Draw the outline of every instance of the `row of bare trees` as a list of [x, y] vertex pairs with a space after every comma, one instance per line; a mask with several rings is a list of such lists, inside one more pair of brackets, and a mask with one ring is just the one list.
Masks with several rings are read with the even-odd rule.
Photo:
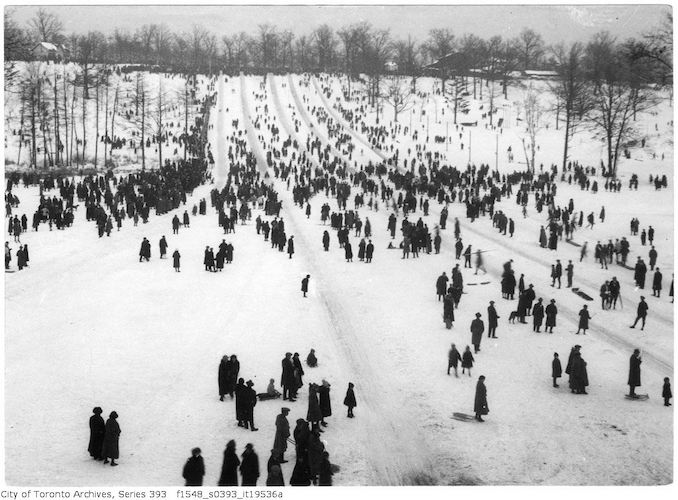
[[[147, 166], [146, 141], [153, 138], [158, 164], [163, 163], [163, 143], [167, 140], [169, 108], [178, 103], [182, 109], [183, 133], [188, 134], [196, 105], [194, 79], [186, 78], [181, 89], [170, 92], [165, 88], [164, 77], [143, 72], [135, 72], [133, 82], [125, 82], [106, 65], [78, 66], [73, 70], [64, 65], [49, 65], [35, 61], [26, 63], [14, 85], [6, 93], [6, 98], [17, 97], [19, 105], [19, 115], [14, 123], [7, 121], [8, 133], [17, 135], [19, 139], [17, 163], [21, 163], [22, 154], [28, 154], [28, 162], [32, 167], [81, 166], [92, 163], [95, 167], [110, 164], [115, 146], [116, 123], [128, 130], [134, 130], [142, 168]], [[127, 111], [129, 119], [120, 119], [123, 105]], [[183, 153], [186, 160], [187, 150], [184, 146]], [[112, 139], [102, 141], [101, 137]]]

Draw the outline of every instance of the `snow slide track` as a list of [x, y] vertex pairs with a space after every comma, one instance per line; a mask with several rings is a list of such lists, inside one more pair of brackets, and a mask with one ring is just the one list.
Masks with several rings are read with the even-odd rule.
[[[427, 470], [432, 470], [427, 458], [430, 454], [430, 449], [419, 432], [416, 418], [403, 406], [398, 420], [389, 417], [396, 402], [385, 399], [385, 384], [380, 379], [379, 374], [374, 371], [365, 352], [369, 352], [368, 348], [354, 332], [358, 331], [343, 306], [340, 298], [332, 290], [331, 285], [313, 252], [304, 252], [304, 257], [308, 261], [312, 276], [322, 285], [320, 296], [323, 306], [331, 320], [334, 343], [343, 350], [347, 359], [362, 387], [364, 405], [373, 410], [364, 417], [369, 418], [366, 435], [369, 442], [365, 447], [377, 474], [377, 485], [403, 485], [416, 484], [419, 479], [428, 477]], [[299, 245], [308, 249], [312, 248], [297, 223], [294, 211], [283, 209], [293, 230]], [[286, 205], [294, 206], [289, 193], [284, 189], [278, 192]], [[256, 136], [252, 130], [252, 122], [247, 120], [248, 136]], [[264, 155], [260, 145], [253, 146], [256, 155]], [[245, 97], [242, 104], [246, 106]]]

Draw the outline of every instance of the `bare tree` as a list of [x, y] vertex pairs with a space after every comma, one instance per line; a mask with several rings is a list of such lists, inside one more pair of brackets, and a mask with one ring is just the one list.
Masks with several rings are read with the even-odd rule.
[[589, 110], [591, 89], [589, 82], [586, 78], [584, 63], [584, 48], [582, 44], [577, 42], [572, 44], [568, 47], [562, 44], [555, 46], [552, 50], [555, 61], [555, 67], [558, 77], [552, 89], [563, 109], [565, 114], [565, 124], [562, 169], [566, 169], [569, 152], [570, 141], [582, 121]]
[[34, 36], [38, 42], [44, 41], [45, 42], [60, 43], [63, 39], [63, 24], [55, 14], [49, 12], [42, 8], [40, 8], [33, 18], [29, 22], [29, 26], [31, 27]]
[[544, 44], [542, 36], [531, 29], [525, 28], [521, 32], [515, 41], [515, 45], [519, 55], [520, 64], [524, 70], [534, 69], [533, 66], [538, 65], [545, 51]]
[[323, 24], [311, 33], [311, 39], [314, 51], [314, 54], [318, 69], [325, 72], [334, 65], [335, 55], [335, 51], [337, 42], [332, 28], [328, 24]]
[[[449, 29], [430, 29], [429, 36], [424, 46], [430, 62], [433, 62], [451, 54], [455, 47], [455, 36]], [[439, 75], [444, 96], [446, 82], [449, 77], [449, 69], [446, 64], [442, 64], [439, 68]]]
[[635, 112], [649, 109], [656, 104], [653, 91], [648, 87], [638, 85], [638, 79], [627, 53], [606, 33], [598, 33], [586, 48], [586, 59], [593, 86], [591, 110], [586, 115], [592, 131], [605, 142], [607, 153], [607, 170], [612, 177], [616, 176], [619, 153], [626, 143], [637, 135], [632, 125]]
[[394, 122], [397, 122], [399, 113], [406, 111], [412, 108], [413, 104], [413, 96], [411, 86], [405, 77], [400, 75], [394, 75], [383, 82], [383, 87], [381, 95], [386, 102], [392, 106], [394, 113]]
[[535, 158], [537, 145], [536, 140], [538, 132], [542, 129], [542, 122], [541, 120], [544, 108], [539, 99], [539, 94], [530, 82], [526, 90], [523, 103], [525, 118], [526, 131], [530, 142], [530, 156], [526, 158], [529, 172], [535, 172]]

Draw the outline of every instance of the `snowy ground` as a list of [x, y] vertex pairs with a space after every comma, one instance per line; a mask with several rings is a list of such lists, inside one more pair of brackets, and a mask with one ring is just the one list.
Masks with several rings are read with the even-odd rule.
[[[648, 485], [672, 482], [673, 411], [662, 406], [661, 380], [673, 372], [673, 309], [667, 296], [673, 264], [673, 153], [668, 147], [665, 161], [622, 162], [621, 174], [639, 173], [640, 190], [593, 194], [559, 183], [558, 203], [574, 198], [577, 210], [598, 212], [603, 204], [608, 212], [606, 223], [575, 233], [575, 242], [589, 241], [590, 258], [579, 264], [578, 248], [561, 242], [556, 258], [575, 261], [575, 284], [595, 298], [601, 281], [615, 275], [622, 282], [623, 310], [601, 312], [597, 300], [589, 304], [594, 316], [587, 337], [573, 335], [581, 299], [566, 289], [551, 289], [549, 271], [557, 254], [538, 247], [538, 229], [546, 219], [532, 208], [526, 221], [512, 198], [497, 206], [517, 222], [514, 238], [499, 235], [486, 217], [469, 223], [460, 204], [451, 205], [449, 221], [459, 216], [464, 243], [487, 250], [487, 278], [464, 272], [466, 287], [452, 331], [445, 330], [435, 292], [435, 278], [455, 265], [451, 223], [443, 233], [442, 254], [401, 261], [401, 252], [388, 250], [387, 209], [359, 211], [373, 223], [374, 263], [346, 263], [333, 231], [329, 253], [322, 252], [320, 206], [327, 201], [335, 211], [337, 202], [322, 195], [314, 197], [309, 221], [279, 180], [287, 235], [295, 234], [296, 253], [291, 261], [256, 234], [253, 222], [223, 236], [213, 209], [191, 220], [191, 227], [171, 235], [172, 212], [133, 228], [127, 219], [121, 231], [100, 240], [80, 209], [73, 227], [63, 232], [30, 232], [21, 239], [31, 247], [30, 269], [6, 275], [5, 479], [9, 485], [181, 485], [181, 469], [193, 446], [201, 446], [207, 467], [206, 485], [217, 484], [225, 442], [236, 439], [239, 454], [252, 441], [263, 467], [274, 439], [274, 421], [283, 401], [261, 402], [255, 409], [256, 434], [237, 427], [232, 403], [217, 400], [217, 367], [222, 354], [238, 354], [242, 375], [263, 392], [270, 377], [279, 383], [280, 361], [287, 350], [305, 355], [315, 347], [321, 366], [306, 371], [305, 382], [327, 379], [332, 385], [333, 415], [323, 436], [332, 460], [343, 468], [334, 480], [337, 485], [455, 484]], [[220, 79], [211, 141], [216, 160], [215, 183], [223, 182], [227, 139], [235, 132], [230, 121], [238, 118], [255, 154], [264, 155], [271, 135], [262, 119], [260, 129], [250, 128], [267, 103], [269, 121], [304, 144], [309, 133], [326, 143], [328, 131], [311, 109], [326, 107], [313, 82], [299, 86], [301, 77], [269, 77], [264, 92], [258, 77]], [[592, 261], [594, 241], [626, 236], [631, 243], [630, 263], [650, 250], [629, 234], [628, 221], [638, 215], [642, 227], [653, 224], [665, 288], [661, 300], [633, 288], [633, 272], [613, 265], [606, 273]], [[554, 335], [533, 334], [530, 326], [506, 322], [515, 305], [501, 299], [499, 281], [502, 263], [508, 259], [545, 300], [556, 298], [560, 313]], [[484, 315], [489, 301], [494, 300], [501, 318], [496, 340], [484, 339], [471, 378], [446, 376], [446, 356], [451, 342], [462, 348], [470, 343], [469, 325], [477, 310]], [[96, 404], [121, 415], [121, 466], [112, 470], [87, 456], [87, 419]], [[591, 383], [588, 396], [571, 395], [563, 378], [560, 389], [551, 388], [550, 364], [554, 350], [565, 361], [573, 344], [580, 343]], [[479, 374], [485, 374], [491, 413], [483, 425], [452, 420], [452, 412], [472, 413], [475, 384]], [[203, 271], [202, 254], [205, 245], [216, 246], [224, 238], [235, 245], [235, 262], [218, 275]], [[634, 347], [643, 348], [642, 391], [651, 394], [648, 402], [625, 401], [628, 359]], [[480, 125], [473, 133], [473, 161], [494, 163], [494, 133]], [[162, 234], [182, 255], [182, 272], [174, 274], [170, 260], [158, 260], [157, 242]], [[650, 314], [645, 332], [629, 329], [640, 293], [648, 298]], [[545, 133], [538, 162], [559, 161], [556, 133]], [[573, 158], [598, 167], [597, 145], [583, 139]], [[342, 402], [348, 381], [356, 383], [356, 419], [346, 419]], [[37, 189], [17, 189], [21, 213], [31, 214], [38, 201]], [[138, 263], [138, 246], [145, 235], [154, 244], [151, 263]], [[647, 182], [648, 174], [667, 174], [671, 189], [656, 192]], [[453, 143], [446, 154], [451, 164], [465, 164], [467, 152]], [[306, 389], [288, 417], [291, 423], [306, 416]], [[352, 161], [376, 161], [378, 154], [358, 145]], [[210, 186], [202, 186], [189, 198], [186, 208], [209, 196]], [[434, 202], [426, 222], [431, 229], [438, 221], [440, 206]], [[300, 279], [311, 274], [309, 299], [300, 296]], [[663, 126], [673, 112], [667, 105], [655, 119]], [[293, 461], [282, 466], [286, 482], [291, 476]], [[520, 131], [512, 127], [501, 135], [505, 139]], [[522, 167], [502, 163], [500, 169], [511, 171]], [[659, 143], [670, 133], [662, 126]], [[355, 254], [359, 239], [350, 235]], [[298, 134], [290, 125], [298, 120]], [[265, 93], [265, 102], [253, 97]]]

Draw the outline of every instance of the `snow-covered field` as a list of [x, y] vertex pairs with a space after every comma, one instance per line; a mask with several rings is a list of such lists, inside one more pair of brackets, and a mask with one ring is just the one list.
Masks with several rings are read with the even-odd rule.
[[[649, 133], [645, 152], [634, 148], [631, 160], [621, 160], [622, 193], [600, 191], [596, 194], [559, 182], [557, 205], [574, 198], [576, 211], [607, 211], [606, 222], [575, 232], [574, 242], [589, 241], [589, 257], [579, 264], [579, 248], [560, 241], [557, 253], [538, 247], [539, 226], [546, 223], [546, 211], [538, 215], [531, 199], [526, 220], [511, 196], [496, 206], [517, 222], [514, 238], [500, 235], [486, 216], [470, 223], [462, 204], [452, 203], [440, 253], [402, 261], [400, 250], [387, 250], [389, 210], [380, 202], [379, 212], [362, 207], [359, 216], [372, 222], [375, 261], [346, 263], [333, 230], [329, 252], [322, 252], [320, 208], [326, 201], [336, 211], [336, 201], [320, 193], [312, 198], [310, 220], [294, 202], [284, 183], [270, 175], [282, 199], [286, 233], [295, 235], [296, 253], [291, 260], [255, 233], [254, 219], [264, 211], [252, 209], [252, 221], [223, 236], [214, 209], [191, 219], [191, 227], [172, 235], [170, 219], [209, 195], [212, 186], [197, 188], [184, 207], [134, 227], [126, 220], [121, 231], [100, 239], [80, 209], [73, 227], [64, 231], [29, 232], [21, 237], [31, 250], [30, 269], [5, 276], [5, 475], [8, 485], [182, 485], [181, 469], [193, 446], [200, 446], [207, 466], [205, 485], [217, 485], [225, 442], [235, 438], [239, 455], [247, 442], [253, 443], [263, 469], [273, 442], [281, 400], [260, 402], [255, 409], [256, 434], [236, 426], [234, 403], [218, 401], [217, 368], [223, 354], [238, 354], [242, 377], [251, 378], [260, 393], [272, 377], [279, 386], [280, 362], [287, 350], [304, 356], [315, 347], [320, 367], [306, 370], [305, 383], [327, 379], [332, 385], [333, 414], [323, 436], [331, 461], [342, 467], [334, 479], [336, 485], [460, 484], [599, 485], [655, 485], [673, 482], [673, 411], [660, 400], [663, 378], [673, 374], [673, 309], [668, 293], [673, 267], [673, 193], [672, 108], [666, 103], [638, 120]], [[270, 123], [303, 145], [309, 136], [328, 143], [329, 131], [313, 110], [324, 110], [339, 124], [342, 120], [317, 91], [321, 84], [313, 77], [290, 76], [262, 77], [219, 78], [210, 139], [216, 162], [214, 176], [217, 185], [224, 183], [233, 120], [239, 119], [239, 131], [248, 133], [249, 149], [261, 158], [271, 142]], [[661, 300], [633, 287], [633, 271], [612, 264], [607, 272], [592, 260], [594, 242], [627, 236], [631, 244], [630, 263], [650, 250], [629, 234], [629, 220], [638, 216], [642, 230], [652, 224], [665, 282]], [[501, 298], [499, 281], [503, 263], [508, 260], [545, 301], [555, 297], [560, 313], [553, 335], [532, 333], [531, 326], [507, 323], [515, 304]], [[465, 289], [452, 330], [445, 330], [435, 292], [435, 279], [455, 266], [452, 220], [459, 217], [463, 242], [486, 251], [487, 277], [464, 271]], [[477, 311], [485, 315], [489, 301], [494, 299], [500, 317], [497, 340], [484, 338], [471, 376], [447, 376], [447, 352], [452, 341], [461, 349], [471, 342], [469, 326]], [[120, 414], [120, 468], [105, 467], [87, 456], [88, 419], [93, 406]], [[423, 134], [430, 117], [428, 150], [444, 153], [449, 164], [463, 167], [468, 159], [468, 142], [463, 150], [456, 134], [449, 145], [433, 143], [434, 134], [445, 134], [450, 111], [443, 113], [441, 96], [418, 99], [412, 122]], [[570, 394], [565, 377], [557, 390], [550, 380], [552, 352], [559, 352], [564, 368], [570, 348], [578, 343], [588, 364], [589, 396]], [[550, 266], [557, 259], [575, 262], [574, 284], [593, 297], [591, 328], [585, 337], [574, 335], [582, 299], [565, 288], [550, 288]], [[499, 135], [499, 170], [522, 170], [522, 129], [514, 122]], [[235, 246], [235, 261], [220, 273], [205, 273], [202, 262], [204, 245], [217, 246], [224, 238]], [[643, 349], [642, 392], [651, 395], [647, 402], [625, 400], [629, 356], [635, 347]], [[490, 412], [484, 424], [452, 420], [453, 412], [472, 413], [475, 385], [479, 374], [485, 374]], [[496, 133], [481, 123], [472, 130], [472, 161], [494, 165]], [[561, 161], [561, 139], [553, 124], [539, 136], [538, 165]], [[575, 137], [571, 158], [598, 168], [602, 149], [585, 131]], [[623, 309], [600, 311], [598, 286], [614, 275], [621, 281]], [[158, 260], [157, 242], [163, 234], [182, 255], [182, 273], [173, 272], [171, 260]], [[332, 149], [354, 168], [380, 157], [354, 136], [356, 148], [349, 163], [345, 150]], [[640, 294], [647, 296], [650, 312], [645, 331], [629, 329]], [[13, 190], [22, 202], [15, 212], [32, 214], [39, 201], [37, 188]], [[348, 382], [354, 382], [358, 405], [355, 419], [347, 419], [342, 402]], [[287, 419], [306, 418], [308, 391], [303, 388]], [[144, 236], [151, 240], [154, 255], [149, 263], [138, 263], [138, 247]], [[433, 200], [428, 218], [416, 212], [431, 229], [438, 223], [441, 206]], [[648, 175], [667, 174], [670, 188], [655, 192]], [[400, 132], [392, 141], [405, 158], [413, 140]], [[311, 274], [309, 298], [301, 297], [300, 280]], [[627, 190], [630, 174], [639, 174], [639, 191]], [[321, 79], [332, 84], [333, 98], [342, 98], [340, 81]], [[418, 91], [432, 91], [435, 81], [420, 78]], [[505, 151], [511, 144], [517, 162], [508, 164]], [[287, 482], [295, 462], [282, 465]], [[510, 88], [509, 102], [521, 101], [516, 89]], [[392, 113], [386, 106], [381, 124], [387, 125]], [[365, 113], [366, 124], [375, 124], [375, 112]], [[355, 254], [359, 239], [350, 234]], [[439, 120], [433, 123], [437, 99]], [[408, 114], [398, 121], [409, 126]], [[261, 114], [259, 129], [251, 127]]]

